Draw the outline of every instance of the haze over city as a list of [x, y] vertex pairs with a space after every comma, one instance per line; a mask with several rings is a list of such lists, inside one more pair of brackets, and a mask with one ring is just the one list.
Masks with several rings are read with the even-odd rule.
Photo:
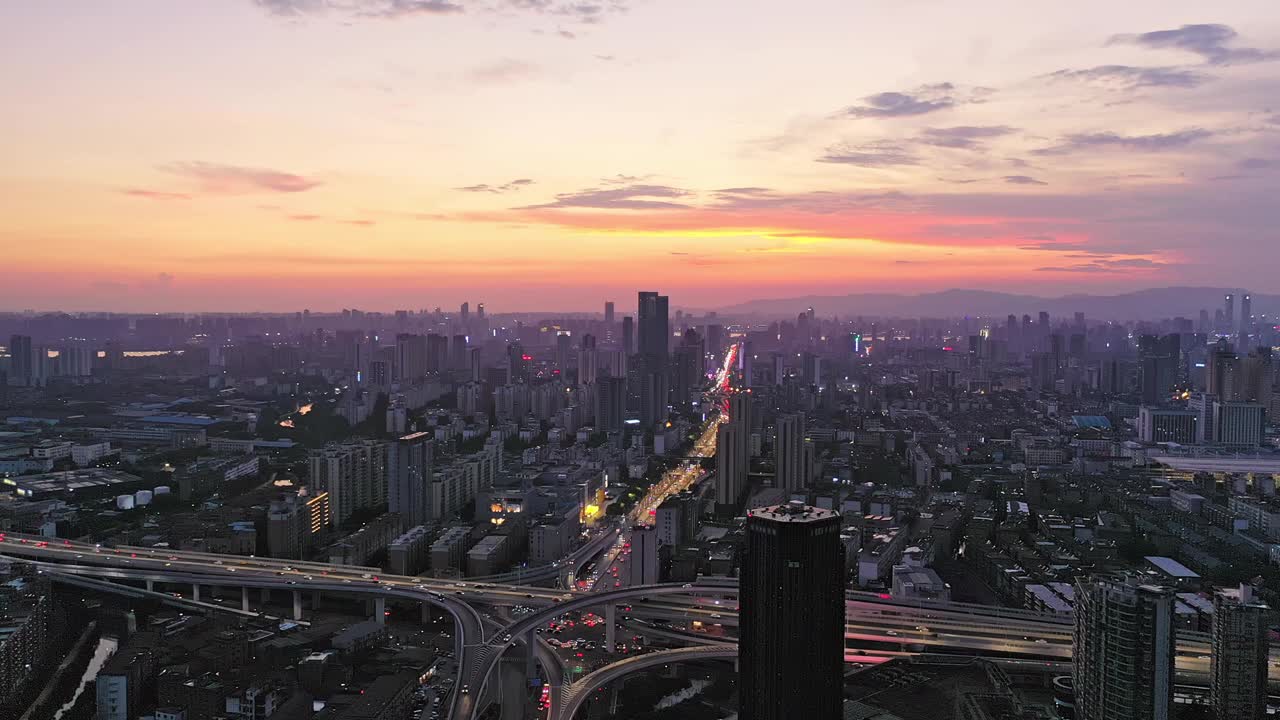
[[399, 307], [411, 299], [450, 306], [481, 293], [494, 309], [588, 310], [659, 275], [681, 306], [713, 308], [758, 298], [969, 288], [1057, 295], [1169, 286], [1280, 288], [1268, 259], [1275, 259], [1280, 23], [1267, 0], [1244, 0], [1207, 7], [1198, 0], [1070, 4], [818, 1], [788, 6], [720, 1], [611, 0], [595, 3], [517, 0], [132, 0], [120, 3], [62, 0], [0, 7], [0, 103], [13, 110], [0, 117], [7, 150], [0, 177], [6, 269], [0, 305], [12, 309], [228, 311]]

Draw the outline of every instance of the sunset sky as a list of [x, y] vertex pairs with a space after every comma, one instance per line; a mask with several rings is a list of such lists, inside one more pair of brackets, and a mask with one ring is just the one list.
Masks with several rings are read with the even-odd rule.
[[1069, 3], [986, 0], [801, 0], [789, 3], [697, 0], [43, 0], [0, 5], [0, 242], [4, 259], [0, 310], [311, 310], [418, 308], [484, 302], [495, 311], [596, 308], [606, 297], [630, 308], [636, 288], [662, 289], [682, 306], [713, 307], [762, 296], [979, 288], [1055, 295], [1173, 285], [1235, 286], [1280, 292], [1280, 16], [1273, 0], [1079, 0]]

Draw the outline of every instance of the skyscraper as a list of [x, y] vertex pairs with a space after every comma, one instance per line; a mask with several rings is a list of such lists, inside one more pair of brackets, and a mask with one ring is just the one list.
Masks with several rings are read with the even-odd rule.
[[1215, 720], [1261, 720], [1266, 713], [1269, 648], [1267, 619], [1269, 607], [1253, 596], [1253, 587], [1242, 584], [1238, 589], [1220, 590], [1215, 594], [1211, 638], [1210, 698]]
[[781, 414], [776, 421], [775, 432], [775, 487], [790, 492], [804, 489], [808, 484], [805, 459], [805, 416], [801, 413]]
[[651, 371], [665, 370], [668, 359], [668, 348], [670, 340], [668, 309], [668, 297], [651, 291], [639, 291], [638, 296], [638, 342], [637, 353], [644, 357]]
[[614, 322], [615, 310], [614, 301], [606, 301], [604, 307], [604, 321], [606, 324], [611, 326]]
[[840, 539], [841, 517], [832, 511], [792, 503], [753, 510], [748, 517], [740, 580], [739, 713], [740, 720], [836, 720], [842, 717], [843, 657], [845, 612], [844, 593], [844, 549]]
[[1140, 584], [1134, 578], [1097, 578], [1078, 582], [1076, 592], [1073, 663], [1076, 720], [1168, 720], [1172, 713], [1176, 640], [1173, 624], [1174, 594], [1170, 588]]
[[1234, 399], [1235, 388], [1238, 384], [1237, 380], [1238, 370], [1238, 357], [1225, 340], [1220, 340], [1210, 350], [1205, 369], [1205, 391], [1210, 394], [1223, 399]]
[[624, 316], [622, 324], [623, 328], [622, 332], [623, 334], [622, 340], [623, 352], [625, 356], [630, 357], [634, 352], [634, 320], [630, 315]]
[[555, 346], [555, 368], [559, 371], [562, 378], [567, 375], [572, 339], [570, 332], [562, 330], [557, 332]]
[[29, 385], [38, 372], [34, 366], [36, 361], [30, 336], [16, 334], [11, 336], [8, 350], [10, 355], [10, 375], [21, 385]]
[[469, 320], [470, 308], [468, 302], [463, 302], [460, 307], [460, 317], [461, 321], [465, 324]]
[[578, 383], [584, 385], [596, 382], [598, 374], [599, 356], [596, 346], [596, 337], [588, 332], [581, 337], [577, 363], [578, 369]]
[[424, 524], [433, 517], [430, 505], [432, 474], [432, 433], [419, 432], [403, 436], [388, 446], [388, 510], [401, 514], [408, 528]]
[[1252, 330], [1252, 304], [1250, 292], [1243, 292], [1241, 300], [1241, 311], [1239, 328], [1241, 335], [1246, 335]]
[[1176, 334], [1169, 334], [1164, 336], [1144, 335], [1139, 338], [1139, 347], [1142, 402], [1151, 405], [1162, 403], [1168, 400], [1177, 381], [1180, 357], [1180, 336]]
[[508, 375], [507, 379], [508, 385], [529, 380], [529, 364], [532, 358], [524, 352], [523, 346], [518, 342], [513, 342], [508, 345], [507, 351], [508, 359]]

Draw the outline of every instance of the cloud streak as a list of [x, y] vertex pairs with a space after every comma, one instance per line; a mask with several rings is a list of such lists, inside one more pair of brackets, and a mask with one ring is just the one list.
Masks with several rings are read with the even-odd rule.
[[1186, 89], [1198, 87], [1211, 79], [1208, 75], [1191, 70], [1168, 67], [1141, 67], [1122, 65], [1103, 65], [1084, 69], [1065, 69], [1050, 73], [1044, 77], [1051, 80], [1078, 81], [1097, 85], [1116, 90], [1134, 90], [1148, 88], [1175, 88]]
[[604, 188], [595, 188], [577, 192], [559, 194], [553, 202], [537, 205], [525, 206], [522, 210], [537, 210], [579, 208], [614, 210], [673, 210], [690, 208], [688, 204], [676, 201], [691, 194], [687, 191], [674, 187], [659, 185], [636, 184]]
[[331, 13], [336, 13], [359, 18], [396, 19], [428, 15], [447, 15], [463, 13], [465, 9], [462, 5], [446, 0], [254, 0], [254, 4], [273, 15], [293, 18]]
[[163, 201], [173, 201], [175, 200], [184, 201], [192, 199], [192, 195], [185, 193], [161, 191], [137, 188], [129, 188], [121, 191], [124, 195], [152, 200]]
[[535, 183], [532, 179], [524, 178], [520, 178], [509, 182], [497, 185], [484, 184], [480, 184], [456, 188], [459, 192], [502, 194], [520, 190]]
[[892, 143], [873, 143], [862, 145], [838, 145], [828, 149], [825, 154], [818, 158], [819, 162], [851, 165], [860, 167], [875, 168], [902, 166], [911, 166], [919, 164], [919, 159], [903, 147]]
[[1182, 148], [1198, 141], [1212, 137], [1215, 133], [1201, 128], [1194, 128], [1169, 133], [1142, 135], [1124, 135], [1110, 131], [1067, 135], [1059, 144], [1030, 151], [1036, 155], [1061, 155], [1089, 149], [1121, 149], [1142, 152], [1158, 152]]
[[305, 192], [323, 184], [320, 180], [292, 173], [275, 170], [204, 162], [188, 161], [170, 163], [160, 167], [162, 171], [183, 177], [196, 182], [201, 192], [209, 194], [243, 194], [261, 192], [292, 193]]
[[918, 137], [917, 142], [927, 145], [958, 149], [978, 149], [984, 146], [982, 141], [1009, 135], [1016, 132], [1016, 128], [1005, 126], [955, 126], [957, 127], [925, 128]]

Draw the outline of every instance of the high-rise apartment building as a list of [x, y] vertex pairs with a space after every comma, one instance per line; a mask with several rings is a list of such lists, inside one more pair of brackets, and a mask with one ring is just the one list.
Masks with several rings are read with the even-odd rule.
[[801, 412], [779, 415], [775, 427], [775, 487], [789, 491], [798, 491], [808, 486], [805, 457], [805, 437], [806, 433], [805, 418]]
[[432, 517], [431, 499], [433, 434], [428, 432], [416, 432], [401, 437], [388, 445], [388, 509], [401, 515], [408, 527], [426, 524]]
[[1210, 700], [1215, 720], [1263, 720], [1267, 710], [1269, 645], [1268, 636], [1268, 606], [1255, 597], [1251, 585], [1242, 585], [1237, 589], [1220, 590], [1215, 594], [1211, 636]]
[[842, 717], [842, 700], [845, 609], [844, 586], [844, 548], [840, 540], [841, 518], [835, 512], [794, 503], [751, 510], [746, 523], [746, 538], [740, 579], [739, 712], [740, 720], [777, 720], [799, 718], [806, 720], [836, 720]]
[[635, 350], [634, 343], [634, 319], [629, 315], [623, 317], [622, 326], [622, 345], [624, 356], [629, 357], [634, 354]]
[[598, 378], [596, 383], [595, 412], [597, 430], [608, 433], [619, 432], [623, 430], [626, 414], [626, 407], [627, 395], [625, 378], [606, 375]]
[[613, 301], [606, 301], [604, 305], [604, 322], [610, 326], [614, 323], [615, 315], [615, 305]]
[[427, 374], [427, 338], [421, 335], [406, 333], [401, 333], [396, 336], [394, 379], [402, 382], [417, 381]]
[[1226, 324], [1225, 330], [1229, 333], [1233, 332], [1236, 328], [1235, 309], [1235, 299], [1233, 293], [1227, 293], [1224, 298], [1224, 316]]
[[1075, 720], [1169, 720], [1172, 714], [1176, 642], [1173, 621], [1175, 596], [1170, 588], [1141, 584], [1134, 578], [1097, 578], [1078, 582], [1076, 592], [1073, 661]]
[[331, 444], [321, 449], [311, 451], [309, 458], [310, 485], [317, 491], [328, 493], [333, 527], [338, 527], [356, 511], [380, 506], [387, 500], [387, 444], [373, 439], [341, 444]]
[[747, 487], [751, 453], [750, 446], [751, 424], [751, 397], [743, 392], [730, 397], [728, 420], [717, 429], [716, 473], [716, 511], [720, 516], [735, 511]]

